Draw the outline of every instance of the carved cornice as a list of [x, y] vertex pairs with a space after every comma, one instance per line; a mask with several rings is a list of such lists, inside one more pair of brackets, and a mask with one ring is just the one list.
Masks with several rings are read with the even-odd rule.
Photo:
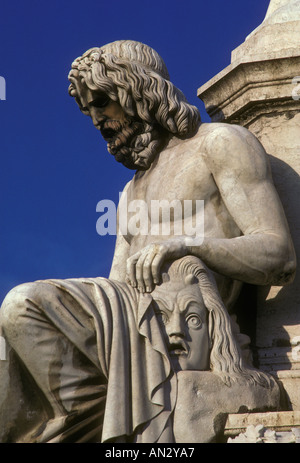
[[256, 117], [255, 111], [262, 112], [264, 103], [267, 113], [270, 105], [279, 104], [279, 110], [285, 105], [289, 106], [291, 110], [299, 111], [299, 99], [293, 98], [293, 87], [295, 83], [294, 78], [298, 77], [297, 83], [300, 83], [300, 0], [272, 0], [265, 18], [261, 25], [254, 30], [239, 47], [232, 51], [231, 64], [205, 84], [198, 89], [198, 97], [204, 102], [207, 112], [214, 122], [235, 122], [243, 125], [249, 123], [249, 118]]
[[299, 112], [300, 106], [300, 101], [292, 97], [295, 86], [295, 82], [293, 79], [300, 74], [300, 55], [298, 56], [291, 56], [268, 60], [235, 63], [229, 66], [199, 89], [198, 96], [204, 103], [207, 111], [213, 122], [223, 122], [238, 123], [243, 125], [247, 125], [251, 119], [255, 118], [262, 113], [267, 113], [275, 110], [276, 104], [279, 111], [295, 111]]

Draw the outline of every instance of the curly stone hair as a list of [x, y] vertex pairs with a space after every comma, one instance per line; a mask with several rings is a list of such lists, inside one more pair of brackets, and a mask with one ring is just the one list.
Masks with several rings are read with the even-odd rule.
[[127, 40], [123, 40], [110, 43], [100, 48], [91, 48], [73, 62], [69, 77], [71, 84], [69, 88], [69, 94], [74, 97], [80, 107], [80, 102], [76, 83], [79, 81], [86, 84], [89, 89], [104, 92], [111, 99], [118, 102], [127, 115], [133, 117], [139, 116], [141, 120], [149, 124], [157, 123], [171, 134], [182, 136], [193, 134], [199, 125], [200, 117], [198, 109], [187, 102], [183, 93], [170, 82], [168, 72], [164, 62], [157, 52], [150, 47], [139, 42]]

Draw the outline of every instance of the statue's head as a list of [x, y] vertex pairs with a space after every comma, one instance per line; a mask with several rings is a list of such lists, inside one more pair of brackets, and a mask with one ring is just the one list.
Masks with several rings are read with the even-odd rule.
[[116, 160], [133, 169], [147, 169], [162, 145], [171, 134], [180, 137], [186, 137], [195, 133], [200, 121], [200, 116], [197, 108], [187, 103], [183, 93], [170, 82], [168, 71], [164, 62], [157, 52], [147, 45], [134, 41], [125, 40], [113, 42], [98, 48], [92, 48], [74, 61], [69, 76], [70, 83], [69, 92], [75, 99], [83, 113], [91, 116], [94, 124], [100, 131], [108, 143], [108, 150], [115, 156]]
[[213, 275], [201, 260], [193, 256], [187, 256], [173, 262], [166, 263], [162, 271], [162, 283], [154, 289], [152, 293], [154, 309], [165, 337], [166, 344], [169, 352], [172, 365], [175, 371], [184, 370], [210, 370], [221, 377], [225, 383], [229, 385], [233, 381], [242, 379], [265, 386], [270, 386], [273, 382], [272, 378], [268, 375], [255, 369], [251, 366], [246, 364], [233, 329], [232, 320], [219, 294], [215, 280]]

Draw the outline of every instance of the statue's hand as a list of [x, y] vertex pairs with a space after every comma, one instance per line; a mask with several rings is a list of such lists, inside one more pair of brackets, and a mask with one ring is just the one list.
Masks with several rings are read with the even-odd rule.
[[182, 257], [188, 254], [188, 248], [185, 242], [185, 239], [180, 237], [161, 242], [152, 243], [136, 253], [127, 259], [127, 273], [126, 277], [127, 281], [131, 286], [136, 287], [142, 292], [151, 292], [154, 288], [156, 284], [159, 284], [161, 275], [161, 266], [166, 260], [177, 259]]

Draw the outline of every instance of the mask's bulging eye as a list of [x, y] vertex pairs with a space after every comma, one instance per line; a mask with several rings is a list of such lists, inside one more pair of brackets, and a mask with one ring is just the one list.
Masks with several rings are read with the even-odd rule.
[[157, 317], [160, 323], [164, 324], [165, 325], [167, 324], [169, 320], [167, 315], [165, 315], [167, 314], [161, 311], [158, 312], [156, 312]]
[[197, 314], [191, 314], [187, 317], [186, 318], [186, 322], [189, 328], [196, 329], [200, 328], [202, 324], [202, 322], [200, 318]]

